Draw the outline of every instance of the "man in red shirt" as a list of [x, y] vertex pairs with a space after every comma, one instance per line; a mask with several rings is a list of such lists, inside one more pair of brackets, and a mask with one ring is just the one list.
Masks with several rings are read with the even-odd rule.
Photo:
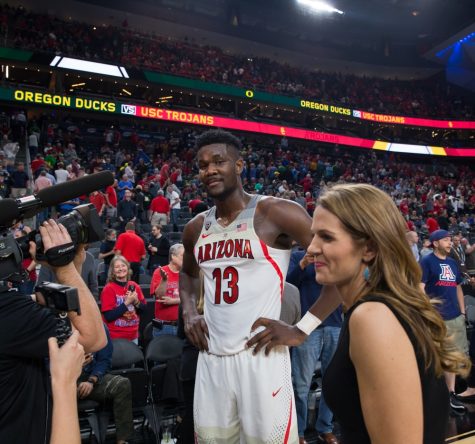
[[124, 256], [130, 264], [133, 273], [131, 279], [139, 284], [139, 278], [141, 262], [146, 256], [146, 251], [143, 239], [135, 233], [135, 224], [132, 222], [128, 222], [125, 227], [125, 232], [118, 236], [114, 250], [115, 250], [116, 254]]
[[176, 335], [177, 330], [179, 295], [179, 274], [182, 269], [184, 248], [182, 244], [175, 244], [170, 247], [170, 261], [168, 265], [156, 269], [153, 275], [150, 288], [151, 296], [156, 298], [155, 309], [155, 317], [159, 322], [161, 328], [154, 327], [153, 334], [155, 336], [166, 334]]
[[429, 234], [439, 229], [439, 224], [435, 218], [434, 218], [432, 213], [428, 213], [428, 216], [425, 223], [428, 229], [429, 233]]
[[116, 192], [116, 188], [118, 183], [117, 179], [115, 179], [114, 184], [107, 187], [105, 193], [106, 207], [107, 205], [106, 212], [106, 216], [109, 218], [115, 218], [117, 215], [117, 208], [118, 200]]
[[159, 225], [162, 227], [168, 223], [170, 219], [170, 204], [167, 198], [165, 198], [163, 190], [159, 190], [156, 197], [152, 201], [150, 207], [151, 214], [150, 221], [151, 225]]
[[194, 216], [199, 213], [208, 209], [208, 207], [203, 201], [201, 195], [197, 194], [194, 198], [189, 201], [188, 205], [190, 214]]
[[42, 155], [38, 153], [35, 159], [31, 161], [31, 169], [34, 176], [36, 176], [36, 174], [39, 170], [41, 168], [45, 166], [45, 161]]
[[103, 214], [106, 206], [106, 200], [104, 196], [101, 192], [97, 191], [93, 191], [89, 196], [89, 200], [95, 207], [97, 211], [98, 215], [102, 217]]

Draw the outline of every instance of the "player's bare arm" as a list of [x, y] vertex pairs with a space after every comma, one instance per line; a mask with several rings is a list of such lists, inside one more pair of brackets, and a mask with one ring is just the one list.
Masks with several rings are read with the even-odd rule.
[[194, 256], [193, 251], [195, 245], [202, 227], [204, 218], [203, 214], [199, 214], [194, 218], [185, 226], [182, 239], [184, 247], [183, 265], [180, 274], [180, 297], [186, 334], [190, 341], [201, 351], [208, 350], [208, 340], [209, 332], [203, 316], [198, 313], [196, 305], [197, 298], [200, 290], [199, 267]]
[[[304, 208], [292, 201], [274, 198], [268, 198], [260, 201], [256, 215], [255, 229], [259, 237], [270, 246], [276, 248], [290, 248], [292, 241], [296, 241], [300, 246], [306, 249], [312, 240], [311, 227], [312, 220]], [[254, 352], [258, 353], [264, 346], [267, 355], [273, 347], [278, 345], [297, 346], [304, 342], [308, 335], [296, 326], [291, 326], [281, 321], [259, 318], [253, 323], [252, 330], [262, 326], [267, 328], [251, 338], [246, 345], [250, 347], [255, 346]], [[337, 290], [332, 287], [324, 287], [320, 296], [313, 306], [309, 309], [310, 313], [320, 320], [325, 320], [341, 303]]]

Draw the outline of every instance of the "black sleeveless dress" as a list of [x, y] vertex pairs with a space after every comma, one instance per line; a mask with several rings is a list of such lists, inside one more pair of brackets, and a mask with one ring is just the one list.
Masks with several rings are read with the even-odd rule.
[[[372, 301], [384, 303], [394, 314], [405, 330], [416, 352], [416, 356], [421, 382], [423, 406], [423, 444], [441, 444], [445, 442], [447, 425], [449, 414], [449, 396], [444, 377], [435, 377], [432, 367], [426, 371], [417, 341], [407, 325], [387, 302], [381, 298], [371, 296], [367, 296], [351, 307], [347, 313], [342, 327], [338, 346], [333, 358], [326, 371], [323, 381], [323, 393], [327, 403], [341, 427], [343, 444], [371, 444], [363, 417], [355, 368], [350, 358], [349, 351], [350, 340], [349, 321], [352, 313], [356, 307], [362, 303]], [[388, 384], [398, 384], [398, 380], [388, 381]]]

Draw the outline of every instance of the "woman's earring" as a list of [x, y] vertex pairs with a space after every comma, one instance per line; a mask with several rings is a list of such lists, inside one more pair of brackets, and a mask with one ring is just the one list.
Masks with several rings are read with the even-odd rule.
[[370, 270], [368, 266], [365, 266], [365, 268], [363, 274], [364, 278], [366, 282], [369, 282], [370, 276]]

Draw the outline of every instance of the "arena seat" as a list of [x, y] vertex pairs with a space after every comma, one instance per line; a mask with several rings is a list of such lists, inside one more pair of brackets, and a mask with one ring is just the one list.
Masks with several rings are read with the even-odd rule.
[[100, 411], [99, 413], [100, 404], [96, 401], [84, 399], [85, 400], [78, 400], [78, 412], [80, 427], [82, 431], [83, 427], [81, 425], [85, 420], [90, 428], [90, 434], [89, 438], [91, 441], [91, 435], [93, 434], [98, 444], [102, 444], [105, 442], [101, 433], [100, 422]]
[[147, 347], [145, 357], [149, 378], [149, 394], [155, 420], [155, 424], [160, 424], [164, 417], [176, 415], [178, 407], [182, 401], [181, 381], [179, 377], [180, 363], [183, 345], [183, 340], [173, 335], [162, 335], [152, 339]]
[[[125, 377], [130, 380], [132, 391], [132, 407], [134, 416], [140, 416], [148, 420], [156, 437], [158, 443], [158, 430], [154, 425], [153, 411], [148, 402], [149, 392], [149, 386], [143, 353], [139, 346], [132, 342], [124, 339], [114, 339], [113, 342], [112, 368], [111, 373]], [[101, 433], [104, 438], [107, 427], [108, 416], [107, 419], [101, 419]]]

